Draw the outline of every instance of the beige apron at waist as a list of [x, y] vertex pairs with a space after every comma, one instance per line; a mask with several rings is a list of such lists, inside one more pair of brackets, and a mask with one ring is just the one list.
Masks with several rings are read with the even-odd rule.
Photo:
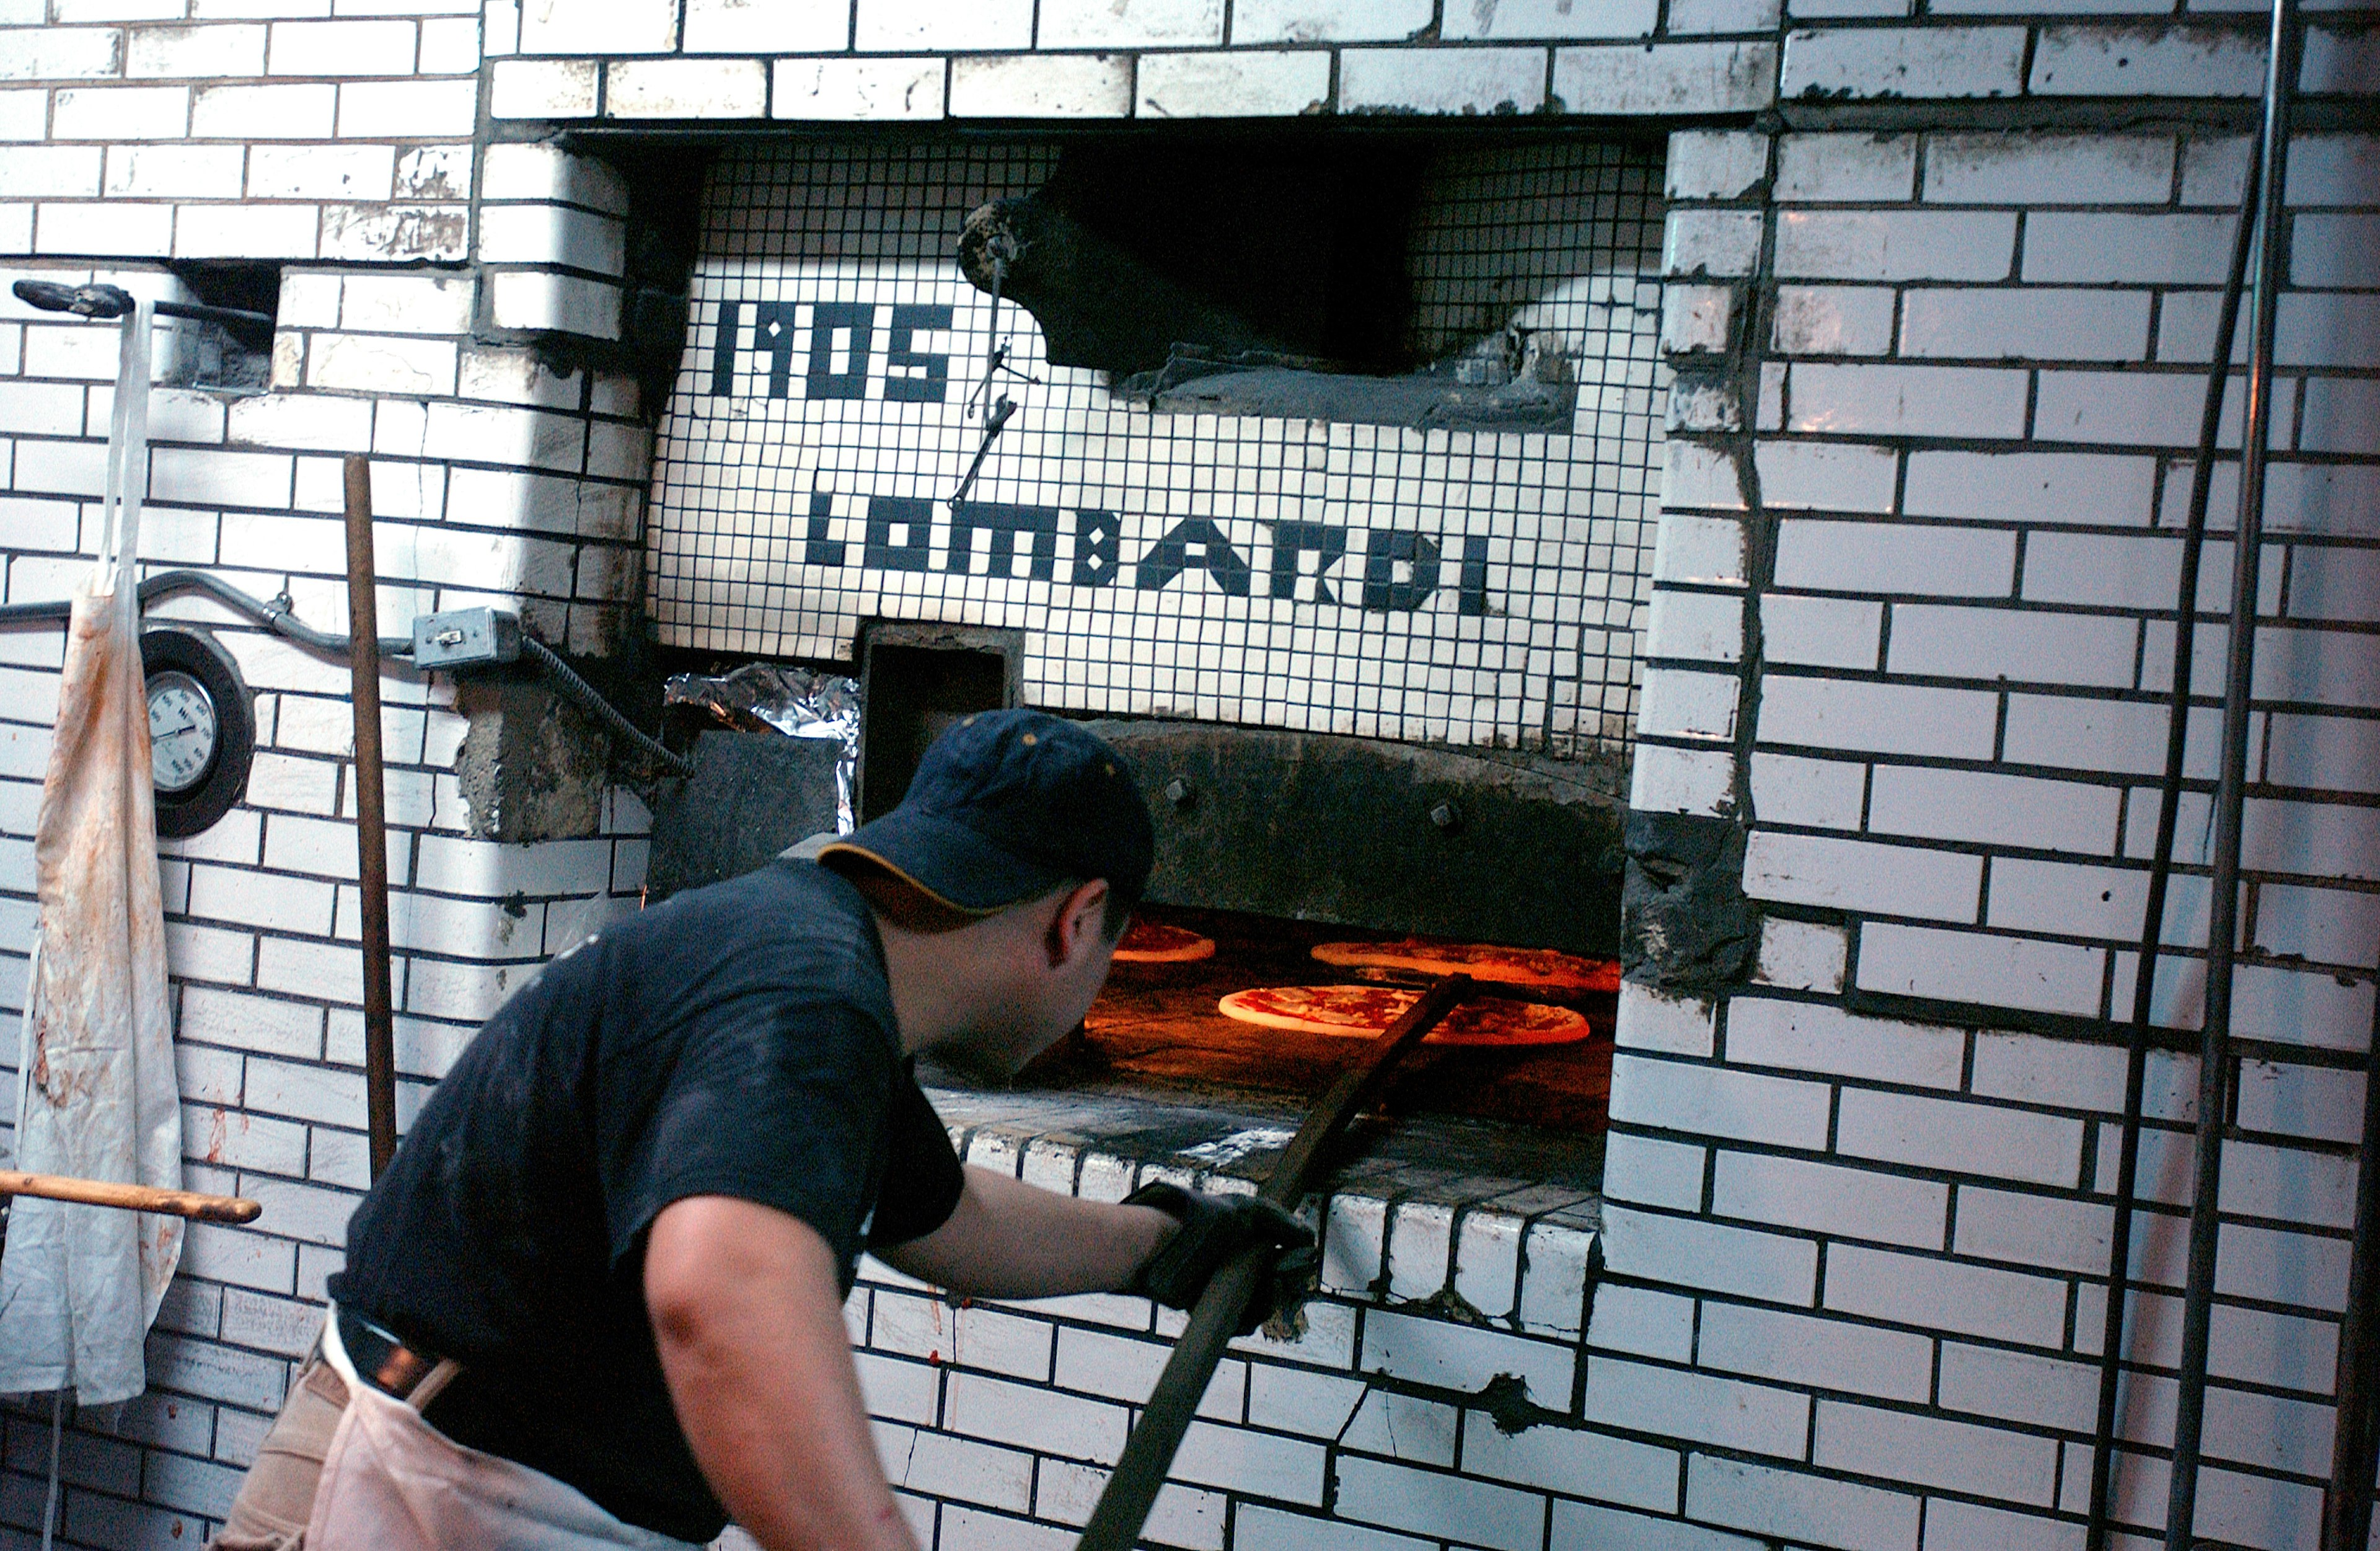
[[346, 1385], [350, 1399], [332, 1438], [305, 1538], [310, 1551], [699, 1551], [691, 1544], [622, 1522], [572, 1486], [522, 1464], [460, 1446], [431, 1428], [413, 1407], [359, 1381], [341, 1343], [334, 1313], [325, 1325], [322, 1356]]

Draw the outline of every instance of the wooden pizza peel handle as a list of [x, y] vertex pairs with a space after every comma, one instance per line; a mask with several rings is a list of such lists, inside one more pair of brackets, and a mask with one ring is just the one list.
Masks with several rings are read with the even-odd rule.
[[33, 1174], [0, 1169], [0, 1197], [27, 1196], [178, 1216], [216, 1223], [242, 1224], [256, 1220], [263, 1208], [252, 1200], [62, 1176]]
[[[1259, 1244], [1242, 1251], [1215, 1273], [1192, 1312], [1080, 1539], [1080, 1551], [1129, 1551], [1135, 1542], [1205, 1391], [1268, 1265], [1269, 1252]], [[1398, 1061], [1473, 990], [1470, 977], [1457, 974], [1433, 983], [1404, 1015], [1376, 1039], [1358, 1061], [1339, 1078], [1302, 1125], [1258, 1194], [1290, 1210], [1302, 1200], [1327, 1151], [1355, 1116], [1380, 1097]]]

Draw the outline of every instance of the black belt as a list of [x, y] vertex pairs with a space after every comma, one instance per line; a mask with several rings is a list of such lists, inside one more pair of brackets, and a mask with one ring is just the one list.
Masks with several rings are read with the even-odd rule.
[[[352, 1311], [343, 1307], [336, 1309], [339, 1339], [358, 1377], [395, 1398], [407, 1402], [443, 1359], [437, 1354], [411, 1345]], [[439, 1397], [433, 1396], [420, 1409], [425, 1416]]]

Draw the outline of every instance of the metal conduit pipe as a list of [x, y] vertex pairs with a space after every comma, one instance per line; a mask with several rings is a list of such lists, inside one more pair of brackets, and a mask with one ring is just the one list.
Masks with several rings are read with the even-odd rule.
[[2295, 0], [2274, 0], [2259, 158], [2262, 189], [2240, 481], [2215, 831], [2189, 1254], [2166, 1542], [2168, 1551], [2192, 1551], [2203, 1434], [2213, 1291], [2217, 1251], [2220, 1174], [2228, 1083], [2229, 1046], [2255, 629], [2257, 625], [2271, 379], [2282, 252], [2289, 106], [2297, 62]]
[[2085, 1551], [2105, 1551], [2111, 1522], [2115, 1447], [2130, 1293], [2131, 1240], [2147, 1058], [2152, 1038], [2155, 989], [2185, 777], [2199, 585], [2212, 484], [2240, 308], [2254, 238], [2262, 172], [2261, 141], [2252, 141], [2204, 401], [2180, 570], [2168, 702], [2168, 735], [2127, 1039], [2127, 1078], [2120, 1131], [2100, 1367]]
[[[203, 592], [266, 626], [270, 630], [313, 651], [345, 657], [350, 651], [349, 638], [315, 629], [298, 618], [286, 596], [262, 601], [212, 574], [192, 569], [175, 569], [156, 573], [139, 584], [139, 598], [144, 609], [156, 599], [180, 592]], [[70, 617], [71, 605], [64, 600], [0, 605], [0, 625], [63, 624]], [[409, 659], [413, 649], [410, 638], [380, 638], [380, 655]]]
[[2322, 1541], [2323, 1551], [2362, 1551], [2368, 1545], [2374, 1507], [2375, 1447], [2380, 1447], [2380, 1430], [2374, 1402], [2374, 1365], [2380, 1359], [2380, 1005], [2376, 1003], [2364, 1067], [2366, 1083], [2350, 1281], [2338, 1349], [2334, 1397], [2336, 1409], [2331, 1481], [2325, 1500]]

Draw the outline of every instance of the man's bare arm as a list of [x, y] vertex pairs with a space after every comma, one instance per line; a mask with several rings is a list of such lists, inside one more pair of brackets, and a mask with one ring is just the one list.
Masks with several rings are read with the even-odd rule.
[[674, 1408], [698, 1466], [735, 1520], [769, 1551], [915, 1551], [916, 1543], [879, 1464], [849, 1347], [833, 1252], [820, 1234], [789, 1214], [731, 1197], [701, 1196], [674, 1202], [656, 1217], [648, 1239], [643, 1278], [648, 1309]]
[[1153, 1208], [1079, 1200], [969, 1166], [961, 1200], [951, 1218], [930, 1235], [879, 1252], [880, 1257], [905, 1273], [962, 1295], [1004, 1298], [1032, 1298], [1118, 1288], [1177, 1227], [1172, 1216]]

